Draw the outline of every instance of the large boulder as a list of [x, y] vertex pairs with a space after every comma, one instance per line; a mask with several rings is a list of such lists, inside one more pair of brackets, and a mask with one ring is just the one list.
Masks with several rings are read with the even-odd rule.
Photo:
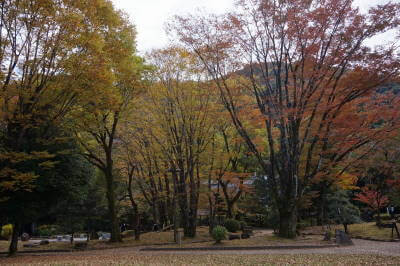
[[335, 242], [339, 245], [354, 245], [354, 244], [351, 239], [344, 231], [340, 230], [336, 230], [335, 235]]

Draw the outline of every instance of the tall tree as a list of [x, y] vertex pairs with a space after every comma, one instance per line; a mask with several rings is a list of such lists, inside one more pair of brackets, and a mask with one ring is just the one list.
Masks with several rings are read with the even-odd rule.
[[[93, 0], [76, 1], [62, 0], [53, 1], [47, 0], [42, 1], [32, 0], [5, 0], [0, 2], [0, 120], [1, 155], [0, 186], [3, 199], [5, 193], [12, 196], [12, 192], [30, 191], [38, 175], [33, 169], [49, 167], [54, 156], [47, 151], [31, 149], [29, 143], [50, 142], [52, 137], [50, 131], [52, 127], [61, 127], [67, 114], [76, 103], [78, 98], [85, 94], [84, 87], [78, 84], [84, 80], [100, 78], [101, 74], [93, 72], [95, 54], [98, 47], [94, 45], [98, 36], [94, 31], [93, 25], [103, 19], [96, 10], [101, 10], [110, 2]], [[14, 235], [10, 250], [10, 254], [16, 253], [17, 247], [16, 243], [20, 222], [17, 218], [14, 222]]]
[[114, 153], [115, 147], [119, 143], [118, 138], [120, 123], [133, 109], [133, 101], [142, 88], [140, 84], [142, 67], [142, 59], [136, 55], [135, 39], [136, 33], [134, 27], [129, 23], [127, 18], [113, 8], [111, 2], [106, 2], [102, 9], [97, 9], [99, 20], [94, 26], [94, 31], [98, 36], [97, 43], [92, 44], [100, 48], [96, 56], [97, 66], [92, 70], [101, 73], [101, 78], [85, 80], [81, 85], [87, 88], [87, 93], [74, 110], [70, 117], [70, 124], [79, 142], [85, 151], [82, 155], [103, 173], [105, 181], [109, 215], [111, 223], [111, 242], [117, 242], [122, 241], [120, 233], [118, 216], [116, 207]]
[[[354, 150], [373, 145], [375, 140], [389, 135], [398, 120], [397, 111], [382, 104], [370, 102], [376, 88], [399, 73], [399, 61], [394, 48], [391, 44], [383, 44], [375, 49], [369, 48], [366, 43], [370, 39], [391, 29], [398, 29], [400, 4], [390, 3], [373, 7], [365, 15], [352, 6], [352, 0], [306, 1], [238, 0], [236, 11], [222, 16], [204, 15], [177, 17], [170, 27], [182, 43], [197, 54], [213, 79], [219, 91], [223, 102], [237, 130], [257, 159], [260, 166], [268, 176], [274, 198], [280, 214], [280, 236], [292, 238], [296, 236], [298, 206], [306, 188], [315, 177], [328, 176], [340, 176], [356, 158], [350, 156]], [[247, 118], [240, 115], [238, 104], [231, 95], [238, 90], [253, 96], [253, 105], [248, 107], [257, 110], [267, 132], [268, 154], [265, 158], [251, 139], [244, 122]], [[371, 127], [381, 119], [378, 115], [386, 115], [379, 127]], [[241, 74], [247, 76], [247, 81], [236, 77]]]
[[212, 104], [213, 99], [212, 94], [208, 93], [206, 83], [202, 82], [203, 70], [196, 57], [179, 47], [171, 47], [161, 50], [157, 50], [148, 56], [149, 62], [155, 66], [154, 81], [146, 97], [146, 119], [140, 132], [146, 136], [143, 147], [151, 147], [151, 143], [155, 144], [159, 156], [149, 156], [145, 154], [150, 148], [145, 149], [142, 158], [146, 159], [142, 173], [150, 178], [150, 187], [157, 188], [154, 181], [159, 177], [167, 181], [172, 174], [172, 181], [169, 185], [174, 187], [174, 196], [177, 200], [180, 211], [182, 225], [184, 229], [185, 236], [194, 237], [196, 233], [197, 213], [201, 181], [204, 176], [204, 169], [206, 160], [205, 153], [210, 144], [213, 129], [212, 116], [214, 108]]

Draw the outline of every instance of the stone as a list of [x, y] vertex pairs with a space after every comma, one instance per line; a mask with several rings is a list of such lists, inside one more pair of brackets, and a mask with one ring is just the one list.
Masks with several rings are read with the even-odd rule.
[[50, 244], [49, 240], [41, 240], [40, 243], [40, 245], [49, 245]]
[[351, 239], [344, 231], [340, 230], [336, 230], [335, 235], [335, 242], [339, 245], [354, 245], [354, 244]]
[[29, 241], [30, 237], [28, 233], [23, 233], [21, 237], [21, 241], [26, 242], [24, 241]]
[[230, 240], [241, 239], [241, 236], [238, 234], [229, 234], [229, 238], [228, 239]]
[[324, 237], [324, 239], [322, 240], [326, 241], [330, 241], [331, 239], [331, 233], [329, 232], [325, 232]]

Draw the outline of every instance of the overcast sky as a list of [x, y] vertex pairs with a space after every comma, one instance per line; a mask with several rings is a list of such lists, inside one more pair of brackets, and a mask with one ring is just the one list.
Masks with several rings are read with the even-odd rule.
[[[141, 53], [151, 50], [153, 48], [160, 48], [168, 43], [168, 39], [164, 31], [164, 25], [173, 15], [180, 14], [185, 14], [194, 12], [198, 8], [203, 8], [212, 13], [222, 13], [232, 8], [234, 0], [151, 0], [141, 0], [137, 1], [133, 0], [112, 0], [117, 8], [126, 12], [130, 17], [132, 21], [136, 26], [138, 32], [137, 41], [138, 48]], [[355, 0], [355, 5], [359, 6], [362, 10], [367, 10], [369, 6], [371, 6], [388, 2], [388, 0]]]

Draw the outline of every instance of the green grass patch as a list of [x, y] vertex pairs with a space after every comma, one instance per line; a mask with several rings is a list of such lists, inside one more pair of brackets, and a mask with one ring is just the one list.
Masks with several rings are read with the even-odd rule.
[[[349, 232], [351, 236], [356, 237], [368, 237], [380, 240], [391, 240], [391, 233], [392, 229], [388, 228], [379, 228], [374, 221], [370, 223], [354, 224], [349, 226]], [[394, 234], [394, 238], [397, 238], [396, 233], [395, 231]], [[397, 224], [398, 228], [400, 228], [400, 224]]]
[[[369, 223], [353, 224], [348, 226], [349, 234], [353, 237], [367, 237], [378, 240], [392, 240], [391, 233], [392, 229], [388, 228], [379, 228], [374, 221]], [[303, 233], [322, 234], [327, 230], [327, 226], [321, 227], [323, 226], [312, 226], [314, 227], [309, 227], [302, 231]], [[330, 228], [333, 238], [335, 235], [335, 229], [344, 230], [343, 225], [331, 225]], [[397, 238], [396, 232], [394, 230], [394, 238]], [[397, 226], [400, 230], [400, 225], [398, 222]]]

